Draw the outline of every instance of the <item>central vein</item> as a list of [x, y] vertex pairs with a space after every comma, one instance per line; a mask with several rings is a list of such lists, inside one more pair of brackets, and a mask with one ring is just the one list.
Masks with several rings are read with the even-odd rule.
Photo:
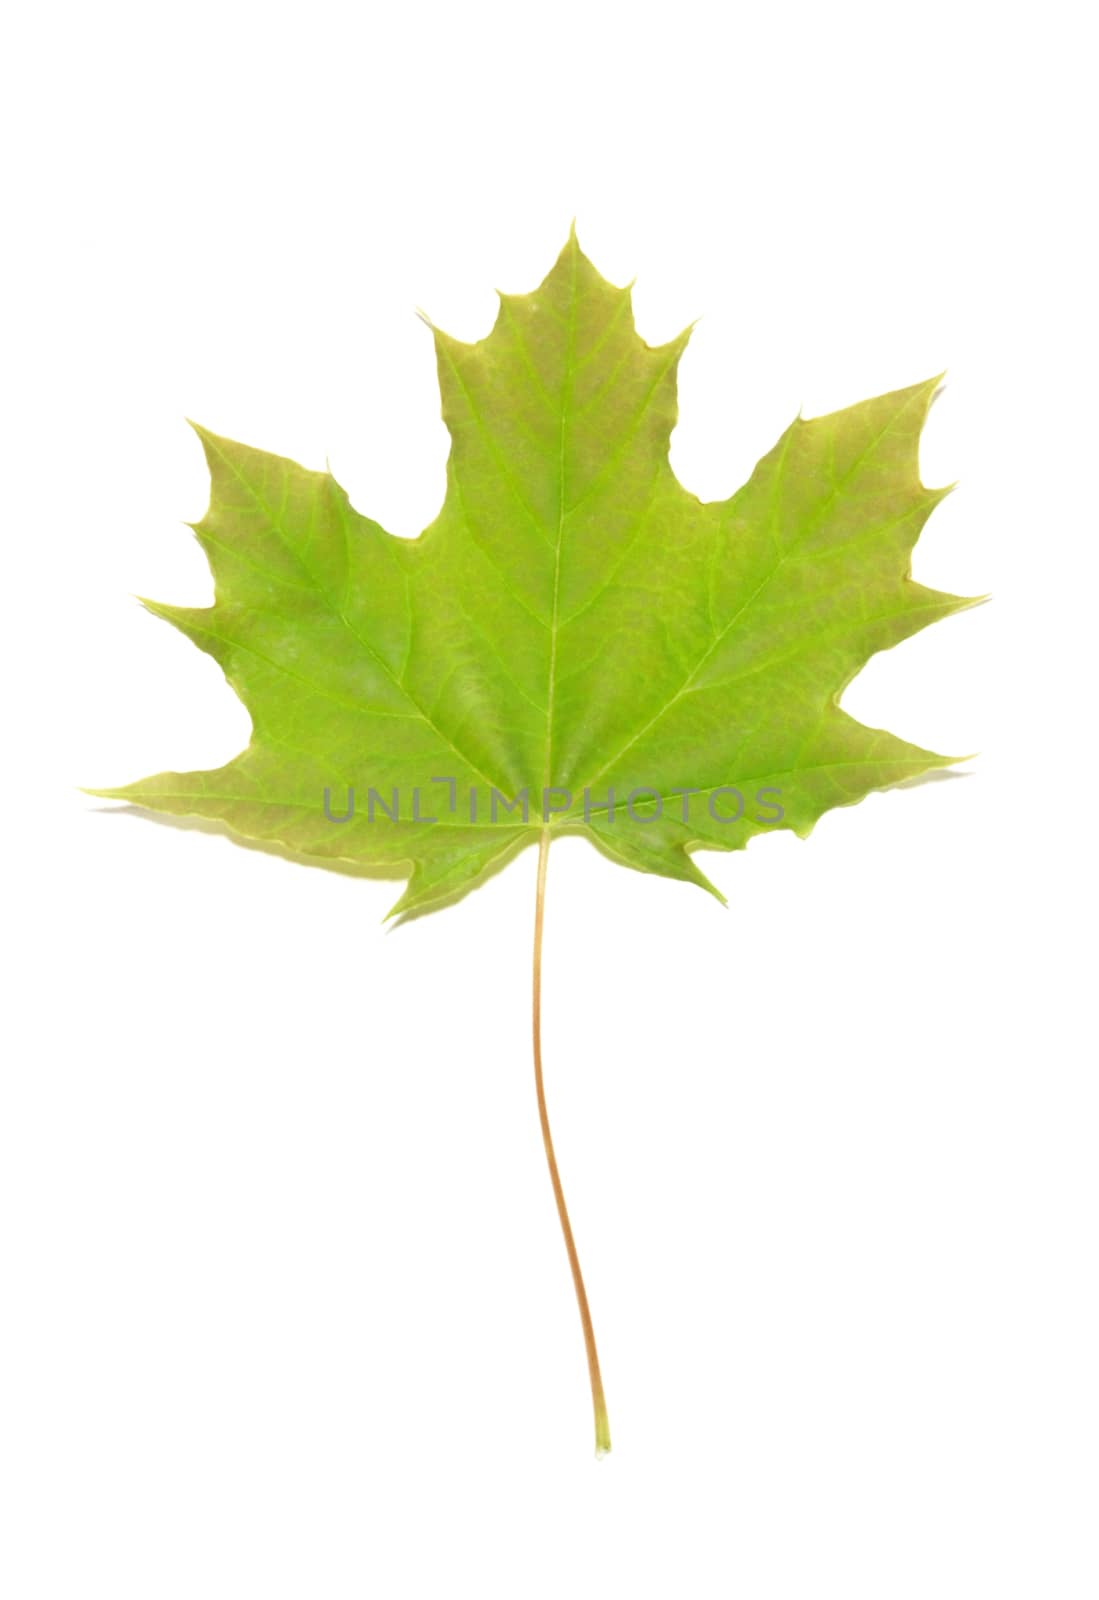
[[553, 765], [553, 725], [554, 721], [561, 564], [564, 525], [566, 514], [566, 442], [575, 350], [577, 273], [577, 254], [575, 248], [571, 251], [571, 271], [565, 365], [562, 378], [558, 465], [558, 513], [555, 549], [553, 587], [549, 634], [550, 638], [546, 722], [546, 754], [542, 789], [550, 788]]

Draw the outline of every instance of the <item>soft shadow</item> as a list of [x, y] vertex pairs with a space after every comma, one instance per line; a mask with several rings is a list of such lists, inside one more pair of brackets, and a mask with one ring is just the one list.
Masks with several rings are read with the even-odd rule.
[[[899, 781], [889, 787], [893, 789], [912, 789], [929, 784], [963, 780], [977, 776], [971, 769], [963, 771], [952, 769], [934, 769]], [[960, 760], [973, 760], [973, 757], [960, 758]]]
[[395, 865], [370, 867], [347, 861], [292, 850], [274, 841], [263, 841], [244, 837], [216, 820], [187, 816], [174, 816], [125, 803], [120, 805], [91, 807], [98, 814], [135, 818], [162, 827], [181, 831], [196, 832], [225, 838], [237, 847], [277, 857], [294, 864], [320, 868], [347, 876], [379, 880], [400, 880], [408, 877], [410, 869]]
[[[294, 865], [316, 868], [362, 880], [405, 882], [411, 878], [413, 862], [371, 866], [293, 850], [274, 841], [265, 841], [244, 837], [216, 820], [193, 816], [178, 816], [154, 811], [132, 804], [119, 804], [90, 807], [97, 814], [135, 818], [161, 827], [224, 838], [236, 847], [279, 858]], [[534, 842], [535, 835], [530, 839], [522, 838], [493, 861], [471, 886], [464, 886], [451, 893], [395, 916], [391, 909], [383, 920], [383, 931], [388, 934], [403, 926], [455, 903], [486, 883], [511, 862], [521, 849]]]

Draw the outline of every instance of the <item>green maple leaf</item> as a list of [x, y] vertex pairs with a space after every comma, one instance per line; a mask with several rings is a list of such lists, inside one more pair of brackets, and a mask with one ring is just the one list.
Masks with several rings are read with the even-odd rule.
[[[705, 504], [678, 484], [668, 461], [676, 415], [676, 369], [689, 334], [652, 349], [635, 334], [629, 291], [606, 283], [571, 236], [552, 271], [533, 294], [503, 297], [488, 337], [471, 345], [434, 330], [444, 418], [452, 439], [445, 500], [437, 519], [417, 540], [397, 539], [354, 509], [332, 476], [198, 430], [212, 474], [211, 507], [195, 529], [215, 575], [216, 604], [195, 609], [145, 602], [219, 662], [254, 722], [248, 749], [217, 771], [168, 773], [98, 793], [161, 811], [215, 818], [236, 833], [308, 857], [412, 874], [395, 912], [419, 912], [455, 900], [527, 843], [541, 841], [541, 886], [550, 836], [579, 832], [619, 864], [711, 887], [689, 852], [742, 848], [754, 834], [783, 826], [806, 836], [823, 812], [952, 761], [847, 716], [837, 698], [870, 656], [974, 601], [922, 587], [909, 578], [910, 552], [928, 515], [948, 491], [920, 485], [918, 439], [938, 378], [809, 421], [798, 416], [731, 499]], [[545, 1120], [538, 1060], [539, 1107], [597, 1383], [594, 1344]]]
[[676, 415], [676, 368], [688, 334], [653, 350], [634, 331], [629, 291], [606, 284], [571, 238], [545, 282], [532, 295], [503, 297], [492, 333], [472, 346], [435, 331], [444, 418], [452, 438], [444, 508], [419, 540], [399, 540], [353, 509], [333, 477], [198, 430], [212, 473], [211, 507], [195, 529], [216, 577], [216, 605], [195, 609], [145, 602], [217, 660], [254, 720], [249, 748], [217, 771], [161, 775], [103, 793], [162, 811], [216, 818], [235, 832], [310, 856], [412, 870], [399, 912], [451, 901], [541, 831], [544, 790], [553, 832], [580, 832], [619, 863], [711, 887], [687, 853], [694, 847], [731, 850], [775, 826], [806, 834], [823, 812], [952, 760], [860, 724], [837, 707], [838, 694], [870, 656], [972, 602], [910, 581], [909, 553], [927, 516], [946, 492], [920, 486], [917, 440], [937, 379], [790, 427], [733, 498], [705, 505], [678, 484], [667, 457]]

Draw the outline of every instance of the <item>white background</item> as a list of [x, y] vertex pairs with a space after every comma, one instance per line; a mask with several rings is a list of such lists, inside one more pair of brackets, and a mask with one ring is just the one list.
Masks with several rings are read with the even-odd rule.
[[[255, 1600], [726, 1596], [755, 1600], [1093, 1600], [1099, 1589], [1096, 1079], [1092, 1017], [1096, 363], [1089, 53], [1074, 6], [698, 6], [665, 7], [48, 6], [22, 9], [5, 46], [4, 489], [7, 1002], [0, 1159], [1, 1588], [8, 1600]], [[995, 598], [874, 660], [844, 699], [853, 714], [938, 750], [981, 753], [960, 778], [893, 792], [825, 817], [808, 844], [783, 834], [702, 862], [731, 903], [613, 867], [579, 840], [555, 847], [550, 869], [545, 986], [548, 1094], [603, 1356], [615, 1451], [594, 1462], [583, 1348], [540, 1146], [528, 1054], [533, 852], [456, 908], [390, 932], [380, 923], [399, 886], [359, 881], [88, 801], [76, 788], [227, 761], [247, 739], [247, 718], [213, 664], [129, 596], [206, 604], [210, 575], [186, 527], [206, 506], [206, 471], [184, 418], [337, 473], [361, 509], [413, 536], [439, 506], [446, 450], [428, 336], [413, 308], [466, 339], [488, 331], [496, 288], [526, 291], [548, 270], [575, 213], [582, 245], [612, 281], [636, 280], [638, 326], [655, 343], [701, 314], [683, 369], [674, 467], [704, 498], [730, 494], [788, 421], [950, 370], [925, 434], [924, 481], [962, 481], [920, 539], [914, 574], [927, 584]]]

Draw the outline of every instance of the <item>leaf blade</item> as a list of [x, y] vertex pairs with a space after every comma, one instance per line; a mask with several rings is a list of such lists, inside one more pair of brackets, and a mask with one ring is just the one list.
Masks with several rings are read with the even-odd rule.
[[[928, 589], [911, 580], [911, 552], [927, 519], [947, 492], [920, 483], [919, 438], [940, 377], [814, 419], [797, 418], [729, 500], [704, 504], [677, 482], [669, 461], [678, 365], [691, 330], [656, 348], [636, 335], [630, 292], [605, 282], [571, 235], [549, 275], [531, 295], [503, 295], [491, 333], [469, 345], [433, 328], [449, 455], [444, 506], [419, 540], [398, 540], [354, 509], [332, 476], [196, 428], [211, 474], [210, 508], [194, 530], [214, 572], [215, 605], [202, 609], [143, 602], [216, 659], [253, 719], [251, 743], [234, 761], [211, 773], [165, 774], [101, 794], [180, 815], [199, 815], [307, 858], [410, 873], [400, 915], [454, 900], [547, 826], [583, 833], [613, 861], [714, 889], [690, 857], [695, 849], [735, 850], [776, 825], [806, 835], [825, 811], [952, 761], [854, 721], [838, 705], [842, 691], [870, 657], [976, 601]], [[778, 818], [754, 815], [752, 786], [781, 790]], [[743, 791], [742, 815], [731, 817], [729, 795]]]

